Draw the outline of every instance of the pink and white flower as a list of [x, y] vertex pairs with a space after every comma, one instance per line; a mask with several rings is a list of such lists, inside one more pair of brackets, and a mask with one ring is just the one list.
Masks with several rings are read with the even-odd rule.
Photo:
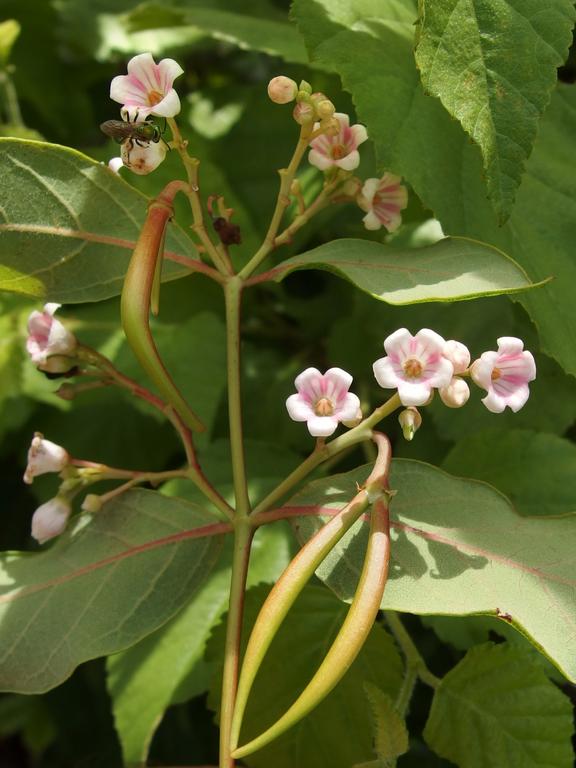
[[336, 430], [339, 422], [354, 420], [357, 416], [360, 408], [359, 398], [354, 394], [348, 391], [353, 379], [351, 375], [339, 368], [331, 368], [322, 375], [319, 370], [311, 367], [302, 372], [295, 380], [295, 385], [298, 392], [287, 398], [286, 405], [290, 418], [299, 422], [306, 422], [310, 434], [315, 437], [328, 437]]
[[464, 406], [468, 401], [470, 394], [470, 390], [466, 381], [462, 378], [458, 376], [454, 376], [447, 386], [439, 388], [439, 394], [442, 401], [447, 407], [454, 408], [459, 408]]
[[60, 496], [56, 496], [36, 509], [33, 515], [32, 520], [31, 535], [41, 544], [59, 535], [64, 531], [71, 513], [71, 506], [68, 500]]
[[133, 115], [137, 111], [139, 120], [144, 119], [151, 114], [164, 117], [173, 117], [179, 113], [181, 108], [179, 97], [173, 87], [174, 80], [183, 73], [183, 69], [175, 60], [168, 58], [161, 60], [157, 65], [150, 53], [144, 53], [134, 56], [127, 64], [128, 74], [114, 77], [111, 83], [110, 92], [111, 99], [120, 103], [128, 113]]
[[385, 173], [380, 179], [370, 178], [365, 181], [357, 201], [361, 209], [367, 212], [363, 219], [364, 224], [367, 230], [378, 230], [383, 226], [390, 232], [396, 231], [401, 223], [401, 211], [407, 207], [408, 195], [406, 187], [401, 184], [401, 178], [390, 173]]
[[433, 388], [446, 387], [453, 377], [453, 364], [442, 354], [446, 343], [440, 335], [429, 329], [422, 329], [414, 337], [407, 329], [401, 328], [388, 337], [383, 344], [388, 356], [379, 359], [373, 365], [374, 374], [379, 385], [384, 388], [397, 388], [401, 403], [406, 406], [416, 406], [425, 404], [431, 397]]
[[152, 172], [162, 163], [166, 156], [167, 148], [163, 142], [152, 142], [138, 143], [131, 139], [127, 139], [121, 146], [121, 164], [129, 169], [134, 173], [138, 175], [146, 175]]
[[529, 396], [529, 388], [528, 383], [536, 378], [536, 366], [532, 354], [528, 351], [524, 351], [524, 346], [521, 339], [514, 337], [501, 337], [497, 339], [498, 351], [488, 351], [483, 353], [479, 359], [474, 362], [471, 368], [471, 375], [474, 382], [489, 393], [482, 400], [487, 409], [494, 413], [502, 413], [507, 406], [515, 413], [524, 406]]
[[26, 343], [26, 349], [32, 361], [40, 370], [52, 373], [65, 373], [73, 367], [77, 343], [76, 337], [59, 321], [54, 318], [55, 311], [62, 305], [55, 303], [47, 303], [44, 307], [42, 312], [34, 311], [30, 314], [28, 321], [28, 337]]
[[[335, 135], [321, 134], [310, 142], [311, 149], [308, 158], [310, 163], [323, 171], [336, 167], [349, 171], [353, 170], [358, 167], [360, 160], [358, 146], [368, 139], [368, 135], [365, 126], [358, 124], [349, 126], [349, 116], [343, 113], [334, 113], [333, 118], [339, 125], [339, 132]], [[320, 124], [316, 123], [314, 127], [315, 130], [320, 128]]]
[[32, 440], [28, 453], [27, 467], [23, 479], [25, 483], [32, 484], [34, 478], [45, 473], [59, 473], [67, 466], [70, 460], [68, 452], [62, 447], [44, 438], [42, 434], [37, 432]]

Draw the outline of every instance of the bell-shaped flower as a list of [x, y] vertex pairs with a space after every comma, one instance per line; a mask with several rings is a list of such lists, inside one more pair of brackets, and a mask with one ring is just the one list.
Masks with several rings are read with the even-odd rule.
[[396, 231], [401, 223], [401, 211], [406, 208], [408, 200], [407, 188], [401, 184], [401, 178], [390, 173], [385, 173], [380, 179], [370, 178], [365, 181], [357, 201], [361, 209], [367, 212], [363, 219], [364, 224], [367, 230], [378, 230], [383, 226], [390, 232]]
[[290, 396], [286, 401], [286, 405], [290, 418], [299, 422], [306, 422], [310, 434], [315, 437], [328, 437], [336, 430], [339, 422], [355, 420], [360, 408], [359, 398], [354, 394], [348, 391], [353, 379], [351, 375], [339, 368], [331, 368], [322, 375], [319, 370], [311, 367], [302, 372], [295, 380], [297, 393]]
[[138, 175], [146, 175], [152, 172], [162, 163], [166, 156], [167, 148], [163, 142], [145, 142], [139, 143], [131, 139], [126, 139], [121, 146], [121, 160], [123, 165], [128, 168], [134, 173]]
[[536, 378], [536, 366], [532, 354], [528, 351], [524, 351], [524, 346], [521, 339], [514, 337], [501, 337], [497, 339], [498, 350], [484, 352], [479, 359], [474, 362], [470, 371], [472, 378], [476, 384], [486, 390], [488, 394], [482, 401], [488, 410], [494, 413], [501, 413], [508, 406], [512, 411], [516, 412], [524, 406], [529, 396], [529, 388], [528, 383]]
[[185, 71], [175, 60], [168, 58], [161, 60], [157, 65], [150, 53], [143, 53], [135, 56], [127, 63], [128, 74], [114, 77], [111, 83], [110, 92], [110, 97], [121, 104], [130, 111], [136, 110], [140, 120], [151, 114], [164, 117], [173, 117], [179, 113], [181, 108], [179, 97], [173, 87], [173, 81]]
[[379, 385], [384, 388], [397, 388], [401, 403], [406, 406], [416, 406], [426, 404], [432, 394], [432, 389], [447, 386], [451, 381], [453, 374], [453, 365], [443, 354], [445, 340], [437, 333], [429, 329], [422, 329], [414, 337], [407, 329], [401, 328], [388, 337], [383, 344], [388, 356], [379, 359], [373, 365], [374, 374]]
[[68, 452], [62, 447], [50, 441], [45, 439], [41, 433], [35, 433], [30, 446], [28, 453], [26, 470], [23, 478], [25, 483], [31, 484], [34, 478], [45, 473], [59, 473], [67, 466], [70, 460]]
[[[348, 115], [341, 113], [335, 113], [332, 119], [336, 120], [339, 127], [338, 132], [334, 135], [321, 134], [310, 142], [309, 162], [323, 171], [336, 167], [349, 171], [353, 170], [358, 167], [360, 160], [358, 148], [368, 137], [366, 129], [363, 125], [357, 124], [350, 126]], [[320, 123], [315, 123], [315, 130], [320, 128]]]
[[31, 535], [41, 544], [59, 535], [65, 530], [71, 511], [71, 506], [68, 500], [61, 496], [56, 496], [36, 509], [33, 515], [32, 520]]
[[40, 370], [51, 373], [64, 373], [73, 367], [77, 344], [76, 337], [59, 321], [53, 315], [61, 305], [54, 303], [47, 303], [44, 307], [42, 312], [34, 311], [30, 314], [28, 321], [28, 337], [26, 343], [26, 349], [32, 361]]

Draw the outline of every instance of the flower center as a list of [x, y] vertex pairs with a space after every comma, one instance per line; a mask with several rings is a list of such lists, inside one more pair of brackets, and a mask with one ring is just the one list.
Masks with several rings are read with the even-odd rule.
[[149, 106], [154, 106], [161, 102], [164, 97], [163, 94], [155, 90], [150, 90], [147, 95]]
[[408, 358], [403, 364], [403, 369], [406, 376], [412, 378], [419, 378], [423, 371], [423, 367], [419, 360], [415, 358]]
[[334, 144], [331, 151], [333, 159], [338, 160], [344, 158], [348, 154], [347, 147], [342, 144]]
[[501, 376], [501, 373], [499, 369], [495, 367], [492, 372], [491, 375], [491, 380], [494, 381], [498, 380]]
[[329, 398], [323, 397], [316, 402], [314, 406], [314, 411], [317, 416], [332, 416], [334, 412], [334, 408], [333, 404]]

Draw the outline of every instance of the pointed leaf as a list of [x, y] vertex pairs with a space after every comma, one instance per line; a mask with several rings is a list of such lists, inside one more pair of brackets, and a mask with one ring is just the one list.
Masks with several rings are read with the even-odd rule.
[[[390, 486], [398, 492], [391, 504], [392, 547], [390, 572], [382, 607], [411, 613], [459, 615], [482, 613], [495, 615], [516, 626], [571, 680], [576, 680], [576, 668], [572, 636], [565, 628], [576, 626], [576, 581], [573, 565], [573, 541], [576, 530], [576, 514], [541, 518], [519, 516], [505, 497], [485, 483], [453, 477], [427, 464], [408, 460], [393, 460]], [[311, 482], [286, 505], [293, 515], [304, 514], [298, 521], [298, 536], [308, 539], [321, 523], [316, 515], [321, 510], [341, 507], [365, 478], [369, 468], [361, 467], [354, 471]], [[366, 545], [366, 524], [360, 521], [341, 541], [317, 571], [317, 575], [344, 600], [351, 600]]]
[[222, 545], [222, 532], [229, 528], [198, 507], [151, 491], [133, 490], [110, 502], [92, 519], [87, 513], [79, 516], [53, 546], [42, 553], [5, 554], [1, 559], [0, 597], [0, 689], [25, 693], [43, 692], [61, 683], [83, 661], [127, 648], [171, 618], [187, 601], [209, 573]]
[[374, 750], [379, 760], [384, 761], [390, 761], [407, 752], [409, 747], [409, 737], [404, 720], [398, 713], [390, 696], [371, 683], [365, 681], [364, 690], [370, 704], [374, 730]]
[[[71, 149], [40, 142], [0, 138], [0, 176], [3, 180], [4, 191], [0, 213], [0, 290], [20, 293], [59, 303], [96, 301], [119, 294], [132, 250], [145, 217], [148, 200], [107, 167]], [[196, 254], [192, 241], [178, 226], [170, 224], [165, 250], [174, 257], [194, 258]], [[172, 279], [188, 272], [180, 265], [166, 260], [164, 276]]]
[[488, 765], [510, 768], [572, 768], [575, 761], [570, 739], [573, 732], [572, 709], [570, 702], [530, 659], [507, 645], [486, 644], [470, 650], [463, 660], [443, 678], [436, 692], [424, 734], [427, 742], [438, 754], [454, 762], [461, 768], [483, 768]]
[[399, 248], [365, 240], [347, 239], [336, 240], [285, 261], [268, 274], [279, 282], [294, 270], [312, 268], [330, 271], [348, 280], [362, 290], [376, 298], [394, 305], [410, 304], [427, 301], [453, 301], [520, 291], [533, 287], [523, 270], [503, 253], [485, 244], [463, 238], [445, 238], [437, 243], [417, 249]]

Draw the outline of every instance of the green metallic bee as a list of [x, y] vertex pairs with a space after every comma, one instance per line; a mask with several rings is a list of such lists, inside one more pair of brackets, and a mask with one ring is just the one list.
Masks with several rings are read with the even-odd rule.
[[150, 121], [136, 122], [132, 122], [117, 120], [108, 120], [100, 124], [100, 128], [102, 132], [119, 143], [129, 140], [140, 146], [145, 146], [151, 142], [158, 143], [162, 136], [162, 132], [159, 127]]

